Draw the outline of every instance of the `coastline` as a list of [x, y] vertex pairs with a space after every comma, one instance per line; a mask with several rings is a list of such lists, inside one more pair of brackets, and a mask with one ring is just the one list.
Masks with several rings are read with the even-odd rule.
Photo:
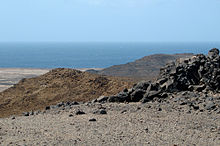
[[[30, 78], [38, 76], [46, 73], [50, 71], [52, 68], [51, 69], [37, 68], [0, 68], [0, 92], [8, 88], [9, 88], [20, 81], [21, 79], [26, 78]], [[102, 68], [79, 68], [75, 70], [77, 70], [84, 71], [92, 69], [97, 70], [102, 70]]]

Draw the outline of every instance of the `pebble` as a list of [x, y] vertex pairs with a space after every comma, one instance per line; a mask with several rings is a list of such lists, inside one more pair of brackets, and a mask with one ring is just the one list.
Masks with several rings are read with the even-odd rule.
[[107, 111], [102, 109], [101, 111], [100, 109], [100, 114], [107, 114]]
[[76, 113], [76, 115], [80, 115], [85, 114], [85, 112], [78, 110]]
[[89, 121], [94, 122], [97, 120], [94, 118], [91, 119], [89, 119]]
[[69, 114], [69, 117], [73, 117], [73, 114]]
[[46, 106], [45, 109], [46, 110], [50, 110], [50, 106]]
[[29, 116], [29, 112], [24, 112], [23, 115], [25, 116]]

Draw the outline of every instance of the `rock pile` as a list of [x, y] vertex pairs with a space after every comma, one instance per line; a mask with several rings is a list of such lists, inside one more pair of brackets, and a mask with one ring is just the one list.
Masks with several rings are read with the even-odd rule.
[[180, 91], [192, 90], [199, 91], [199, 92], [205, 90], [205, 91], [209, 91], [218, 92], [220, 87], [220, 63], [219, 50], [215, 48], [209, 51], [208, 56], [202, 55], [204, 54], [199, 54], [190, 58], [185, 59], [181, 59], [174, 63], [175, 62], [168, 64], [163, 68], [161, 68], [160, 79], [158, 83], [161, 85], [162, 90], [169, 91], [169, 92]]
[[184, 95], [192, 96], [197, 98], [199, 96], [203, 96], [205, 101], [207, 96], [219, 94], [218, 93], [220, 90], [220, 62], [219, 49], [214, 48], [209, 51], [207, 56], [200, 54], [193, 56], [189, 58], [183, 58], [179, 59], [175, 62], [168, 63], [165, 67], [161, 68], [159, 76], [157, 80], [153, 82], [147, 81], [142, 81], [135, 85], [130, 89], [125, 89], [121, 92], [113, 96], [108, 96], [110, 97], [103, 96], [95, 100], [94, 102], [141, 102], [145, 103], [146, 102], [151, 101], [155, 98], [159, 99], [163, 99], [167, 97], [176, 97], [176, 95], [180, 93]]

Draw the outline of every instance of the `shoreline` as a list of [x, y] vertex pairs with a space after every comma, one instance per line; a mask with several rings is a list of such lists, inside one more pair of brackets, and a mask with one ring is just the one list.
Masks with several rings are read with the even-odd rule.
[[[56, 69], [54, 68], [27, 68], [15, 67], [11, 67], [3, 68], [5, 67], [0, 67], [0, 70], [23, 70], [21, 69], [26, 70], [47, 70]], [[88, 70], [92, 69], [97, 70], [101, 70], [105, 68], [98, 68], [92, 67], [90, 68], [69, 68], [69, 69], [84, 70]], [[56, 67], [59, 68], [66, 68], [64, 67]]]
[[[21, 79], [26, 78], [30, 78], [38, 76], [46, 73], [50, 71], [53, 68], [49, 69], [33, 68], [0, 68], [0, 92], [2, 92], [4, 90], [9, 88], [20, 81]], [[87, 70], [93, 69], [96, 70], [101, 70], [104, 68], [78, 68], [75, 70], [79, 70], [83, 72]]]

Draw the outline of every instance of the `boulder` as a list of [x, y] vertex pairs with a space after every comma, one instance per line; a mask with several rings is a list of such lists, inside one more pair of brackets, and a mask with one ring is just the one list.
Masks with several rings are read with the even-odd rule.
[[130, 95], [132, 103], [133, 102], [137, 102], [141, 100], [146, 92], [144, 92], [146, 91], [142, 89], [138, 89], [136, 90]]
[[135, 90], [139, 90], [137, 89], [146, 90], [151, 83], [148, 81], [142, 81], [140, 82], [132, 88]]
[[216, 48], [211, 49], [208, 53], [208, 57], [211, 58], [216, 58], [219, 54], [219, 50]]

